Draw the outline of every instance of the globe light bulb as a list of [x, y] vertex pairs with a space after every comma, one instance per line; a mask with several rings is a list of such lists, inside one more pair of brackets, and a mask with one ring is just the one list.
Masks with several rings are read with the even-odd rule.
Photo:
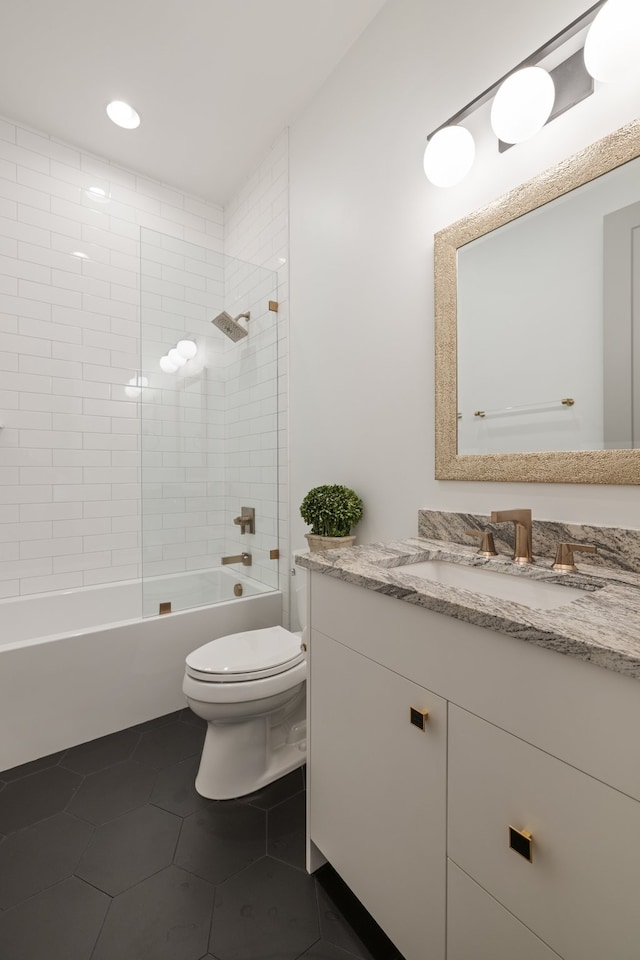
[[606, 83], [623, 80], [630, 76], [640, 68], [638, 51], [640, 36], [640, 5], [637, 0], [607, 0], [594, 19], [586, 38], [584, 48], [584, 60], [587, 71], [595, 80]]
[[427, 177], [435, 186], [444, 187], [452, 186], [460, 182], [467, 174], [472, 167], [475, 156], [475, 144], [471, 133], [464, 127], [453, 125], [441, 129], [432, 136], [427, 145], [424, 155], [424, 172]]
[[526, 67], [512, 74], [502, 83], [495, 96], [491, 110], [491, 125], [496, 136], [503, 142], [513, 144], [525, 141], [536, 134], [544, 126], [552, 111], [555, 98], [555, 89], [553, 81], [548, 72], [540, 67]]

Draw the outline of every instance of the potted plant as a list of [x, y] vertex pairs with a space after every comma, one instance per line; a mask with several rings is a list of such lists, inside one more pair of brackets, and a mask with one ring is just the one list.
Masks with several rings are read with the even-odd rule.
[[351, 535], [351, 529], [362, 519], [363, 509], [362, 500], [353, 490], [342, 485], [333, 484], [315, 487], [306, 494], [300, 506], [300, 513], [305, 522], [311, 525], [311, 532], [305, 535], [308, 541], [310, 550], [314, 552], [344, 546], [350, 546], [355, 540], [355, 535]]

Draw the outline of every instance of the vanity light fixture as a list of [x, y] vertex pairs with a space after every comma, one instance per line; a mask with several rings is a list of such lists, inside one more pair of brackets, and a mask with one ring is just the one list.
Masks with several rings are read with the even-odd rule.
[[106, 107], [106, 111], [109, 118], [117, 125], [126, 129], [136, 129], [140, 124], [140, 117], [136, 110], [127, 103], [123, 101], [116, 100], [110, 102]]
[[546, 124], [593, 93], [595, 81], [621, 79], [634, 69], [639, 69], [638, 40], [640, 33], [640, 0], [601, 0], [428, 135], [424, 156], [424, 168], [427, 178], [436, 186], [452, 186], [461, 181], [473, 165], [475, 150], [472, 134], [461, 123], [492, 99], [491, 125], [499, 141], [500, 152], [534, 135]]

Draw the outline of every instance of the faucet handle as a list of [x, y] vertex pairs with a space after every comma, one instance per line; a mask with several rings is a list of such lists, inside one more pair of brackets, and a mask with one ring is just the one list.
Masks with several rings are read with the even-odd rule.
[[568, 572], [577, 572], [577, 568], [574, 561], [574, 552], [596, 553], [597, 549], [596, 545], [561, 542], [558, 545], [555, 560], [552, 566], [552, 570]]
[[472, 536], [480, 539], [480, 545], [476, 555], [487, 557], [497, 556], [498, 554], [496, 550], [492, 532], [488, 530], [481, 530], [469, 528], [464, 531], [466, 535]]
[[244, 535], [247, 531], [251, 534], [255, 534], [255, 508], [242, 506], [241, 509], [241, 514], [233, 519], [233, 523], [240, 526], [240, 533]]

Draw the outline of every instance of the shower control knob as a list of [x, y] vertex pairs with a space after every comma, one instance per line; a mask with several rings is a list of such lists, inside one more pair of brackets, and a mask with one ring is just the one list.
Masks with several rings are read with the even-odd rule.
[[247, 507], [242, 506], [241, 509], [241, 515], [234, 518], [233, 523], [240, 526], [242, 535], [248, 531], [251, 535], [255, 533], [255, 508]]

